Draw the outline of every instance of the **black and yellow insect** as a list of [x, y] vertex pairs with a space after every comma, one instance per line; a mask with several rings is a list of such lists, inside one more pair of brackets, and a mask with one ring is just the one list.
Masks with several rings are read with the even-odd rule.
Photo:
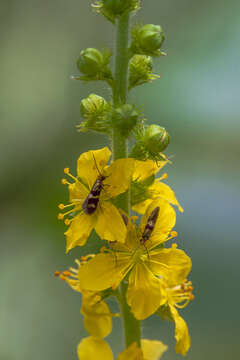
[[94, 161], [99, 174], [99, 175], [93, 185], [88, 195], [82, 205], [82, 208], [85, 213], [85, 214], [90, 215], [94, 213], [98, 207], [99, 199], [101, 192], [104, 188], [104, 186], [103, 182], [107, 177], [100, 173], [99, 169], [98, 168], [96, 160], [93, 154]]
[[150, 237], [154, 229], [154, 227], [156, 223], [159, 213], [160, 207], [156, 207], [151, 213], [147, 220], [147, 222], [141, 237], [140, 242], [141, 245], [144, 245], [147, 240], [149, 240]]

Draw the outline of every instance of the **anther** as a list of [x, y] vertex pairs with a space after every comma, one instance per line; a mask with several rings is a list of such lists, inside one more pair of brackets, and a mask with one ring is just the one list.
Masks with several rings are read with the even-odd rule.
[[170, 237], [177, 237], [178, 236], [178, 232], [176, 231], [171, 231], [170, 235], [172, 236]]
[[162, 180], [166, 180], [168, 178], [168, 174], [166, 173], [164, 173], [161, 177], [160, 179]]
[[137, 221], [138, 220], [138, 216], [132, 216], [131, 218], [133, 222]]
[[173, 244], [172, 245], [172, 249], [176, 249], [178, 245], [175, 243]]
[[63, 220], [64, 216], [64, 214], [60, 213], [59, 213], [57, 217], [59, 221], [60, 220]]
[[70, 185], [70, 183], [64, 178], [62, 178], [61, 181], [62, 184], [65, 185]]
[[69, 174], [70, 169], [68, 168], [64, 168], [64, 172], [65, 174]]
[[106, 246], [102, 246], [100, 249], [100, 252], [103, 253], [105, 253], [103, 252], [107, 250]]
[[81, 256], [81, 261], [86, 262], [87, 261], [87, 257], [85, 256]]
[[59, 277], [61, 273], [60, 271], [55, 271], [54, 276]]
[[64, 204], [59, 204], [58, 207], [61, 211], [62, 210], [65, 208]]
[[69, 219], [65, 219], [64, 222], [64, 224], [68, 226], [68, 224], [69, 226], [72, 220]]
[[71, 272], [68, 270], [64, 271], [63, 271], [62, 275], [67, 277], [71, 276]]

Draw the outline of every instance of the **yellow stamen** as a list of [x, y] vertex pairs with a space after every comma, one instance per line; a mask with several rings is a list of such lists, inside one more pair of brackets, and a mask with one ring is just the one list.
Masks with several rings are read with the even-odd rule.
[[172, 249], [176, 249], [178, 245], [175, 243], [173, 244], [172, 245]]
[[175, 237], [179, 236], [178, 235], [178, 232], [176, 231], [171, 231], [171, 233], [170, 234], [172, 238]]
[[64, 214], [60, 213], [59, 213], [57, 217], [59, 221], [60, 220], [63, 220], [64, 216]]
[[160, 180], [166, 180], [168, 178], [168, 174], [166, 173], [165, 173], [159, 178], [157, 179]]
[[70, 183], [64, 178], [62, 178], [61, 181], [62, 184], [65, 185], [70, 185]]

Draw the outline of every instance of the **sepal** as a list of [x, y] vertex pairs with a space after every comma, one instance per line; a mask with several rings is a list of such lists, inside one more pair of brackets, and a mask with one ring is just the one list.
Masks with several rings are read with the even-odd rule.
[[129, 90], [135, 87], [152, 81], [160, 77], [161, 76], [152, 73], [152, 59], [150, 56], [142, 55], [134, 55], [130, 61], [129, 66]]
[[123, 104], [122, 106], [115, 108], [113, 108], [111, 122], [112, 120], [112, 125], [115, 130], [122, 136], [127, 137], [129, 137], [131, 133], [134, 129], [140, 119], [140, 114], [134, 105], [128, 104]]
[[79, 131], [84, 132], [90, 130], [103, 133], [109, 133], [110, 131], [109, 117], [108, 115], [111, 109], [111, 105], [102, 97], [95, 94], [90, 94], [89, 96], [81, 101], [80, 108], [81, 114], [85, 120], [78, 126]]

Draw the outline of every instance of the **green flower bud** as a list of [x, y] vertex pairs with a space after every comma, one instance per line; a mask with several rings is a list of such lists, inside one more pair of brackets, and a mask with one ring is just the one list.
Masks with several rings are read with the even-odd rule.
[[95, 1], [97, 2], [93, 5], [97, 10], [97, 11], [101, 13], [109, 20], [114, 23], [117, 17], [121, 16], [123, 13], [138, 10], [140, 6], [140, 0], [102, 0], [100, 1]]
[[90, 94], [89, 96], [81, 101], [80, 108], [81, 113], [85, 121], [81, 123], [78, 127], [81, 131], [93, 130], [94, 131], [106, 133], [109, 131], [109, 127], [108, 114], [111, 109], [111, 105], [103, 98], [95, 94]]
[[129, 104], [125, 104], [120, 107], [114, 109], [112, 115], [112, 123], [114, 128], [118, 130], [121, 134], [122, 136], [127, 137], [128, 137], [136, 125], [140, 117], [139, 113], [133, 105]]
[[80, 52], [80, 56], [77, 61], [77, 66], [79, 70], [84, 76], [81, 77], [82, 80], [107, 80], [112, 79], [111, 71], [109, 67], [109, 61], [112, 53], [108, 50], [101, 52], [94, 48], [88, 48]]
[[165, 38], [165, 36], [162, 29], [160, 25], [146, 24], [146, 25], [139, 27], [141, 26], [136, 26], [132, 31], [132, 43], [130, 48], [134, 54], [143, 54], [151, 56], [154, 56], [165, 55], [165, 53], [161, 53], [160, 48]]
[[157, 161], [166, 160], [166, 156], [161, 152], [168, 146], [170, 139], [169, 135], [164, 128], [157, 125], [151, 125], [144, 128], [139, 129], [136, 135], [136, 143], [133, 147], [131, 151], [130, 156], [140, 160], [144, 160], [151, 159]]
[[101, 52], [94, 48], [88, 48], [82, 51], [81, 50], [80, 56], [77, 61], [77, 64], [79, 71], [86, 75], [91, 76], [96, 76], [101, 70], [104, 64], [104, 60], [103, 56]]
[[143, 141], [144, 141], [145, 146], [150, 153], [155, 154], [159, 153], [165, 150], [168, 145], [170, 141], [170, 137], [166, 129], [157, 125], [151, 125], [147, 127], [145, 132]]
[[152, 59], [150, 56], [142, 55], [137, 55], [133, 56], [129, 64], [129, 90], [134, 87], [138, 86], [156, 79], [160, 77], [159, 76], [151, 73], [152, 69]]

